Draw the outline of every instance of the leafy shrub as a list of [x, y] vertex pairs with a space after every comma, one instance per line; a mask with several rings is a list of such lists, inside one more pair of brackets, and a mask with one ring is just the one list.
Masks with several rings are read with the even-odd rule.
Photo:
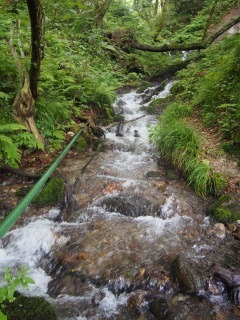
[[218, 111], [219, 109], [218, 116], [218, 120], [217, 120], [220, 127], [220, 131], [223, 135], [223, 139], [224, 138], [233, 142], [234, 143], [240, 143], [240, 103], [238, 104], [223, 104], [217, 107]]

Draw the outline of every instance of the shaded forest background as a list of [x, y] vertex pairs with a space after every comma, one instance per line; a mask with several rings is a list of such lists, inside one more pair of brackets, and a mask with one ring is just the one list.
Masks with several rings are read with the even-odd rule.
[[[117, 89], [126, 85], [137, 86], [148, 85], [150, 79], [171, 76], [179, 69], [183, 69], [177, 74], [177, 81], [173, 87], [172, 92], [176, 101], [188, 109], [194, 109], [205, 126], [216, 128], [221, 136], [224, 150], [231, 153], [238, 153], [240, 142], [240, 107], [239, 100], [240, 84], [239, 80], [240, 68], [239, 54], [240, 50], [239, 34], [213, 42], [216, 37], [224, 31], [224, 27], [233, 25], [239, 21], [239, 11], [227, 20], [223, 20], [231, 10], [240, 6], [240, 0], [217, 1], [213, 0], [158, 0], [140, 0], [128, 1], [124, 0], [80, 1], [40, 1], [2, 0], [0, 6], [1, 17], [0, 24], [0, 159], [1, 163], [16, 167], [20, 165], [23, 152], [38, 150], [53, 153], [63, 148], [67, 141], [67, 131], [76, 132], [83, 122], [90, 117], [94, 119], [94, 123], [104, 125], [118, 120], [112, 108]], [[88, 130], [82, 140], [82, 149], [92, 143], [92, 131]], [[184, 49], [189, 51], [187, 60], [182, 60]], [[159, 133], [159, 128], [155, 128], [155, 133]]]

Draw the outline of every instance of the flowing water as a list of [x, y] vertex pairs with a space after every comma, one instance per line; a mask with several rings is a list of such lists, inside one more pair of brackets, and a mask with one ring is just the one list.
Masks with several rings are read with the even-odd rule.
[[[152, 99], [167, 97], [172, 83], [169, 83], [161, 93], [155, 93], [156, 87], [150, 88], [143, 94], [138, 94], [134, 91], [119, 94], [114, 106], [118, 112], [124, 114], [125, 122], [106, 130], [105, 150], [98, 155], [86, 168], [85, 172], [81, 175], [82, 162], [74, 163], [71, 159], [65, 160], [62, 172], [71, 176], [72, 185], [70, 196], [72, 210], [59, 222], [59, 208], [52, 208], [46, 215], [32, 219], [23, 227], [11, 231], [0, 243], [0, 274], [4, 273], [6, 265], [13, 269], [24, 264], [30, 269], [28, 275], [37, 282], [31, 286], [27, 294], [44, 296], [56, 306], [59, 319], [222, 319], [235, 319], [233, 305], [225, 293], [223, 285], [212, 281], [210, 269], [213, 263], [223, 263], [234, 260], [237, 248], [230, 235], [218, 234], [214, 225], [206, 214], [206, 201], [197, 197], [173, 168], [162, 160], [148, 138], [149, 128], [157, 122], [155, 116], [147, 115], [141, 110], [142, 102], [149, 92], [154, 92]], [[180, 292], [171, 275], [171, 264], [180, 251], [204, 271], [204, 286], [194, 295]], [[149, 306], [156, 297], [160, 297], [158, 311]]]

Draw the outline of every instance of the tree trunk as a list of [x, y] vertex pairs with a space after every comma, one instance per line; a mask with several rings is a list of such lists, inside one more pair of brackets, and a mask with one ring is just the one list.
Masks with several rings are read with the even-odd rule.
[[10, 47], [12, 53], [15, 61], [17, 65], [20, 79], [19, 88], [18, 92], [15, 99], [13, 106], [13, 116], [15, 120], [22, 124], [26, 126], [27, 130], [32, 133], [37, 140], [43, 144], [44, 144], [44, 140], [38, 130], [34, 120], [35, 112], [35, 101], [38, 95], [38, 82], [40, 73], [41, 59], [41, 38], [42, 34], [41, 30], [42, 20], [42, 11], [41, 4], [40, 0], [27, 0], [31, 25], [31, 62], [30, 71], [26, 70], [26, 67], [21, 65], [21, 61], [19, 58], [16, 50], [13, 43], [13, 28], [11, 28]]
[[[105, 0], [103, 1], [97, 1], [97, 3], [95, 7], [94, 14], [94, 20], [95, 26], [96, 28], [100, 28], [102, 25], [103, 19], [112, 1], [113, 0]], [[28, 0], [30, 1], [32, 0]]]
[[215, 9], [217, 4], [219, 0], [215, 0], [210, 11], [208, 20], [207, 21], [205, 27], [203, 36], [202, 40], [204, 41], [206, 37], [208, 29], [210, 25]]
[[154, 12], [154, 16], [157, 16], [158, 12], [159, 2], [159, 0], [157, 0], [155, 1]]
[[192, 50], [196, 50], [205, 49], [206, 47], [207, 46], [201, 43], [191, 44], [177, 44], [165, 45], [158, 47], [153, 46], [149, 45], [142, 44], [136, 43], [132, 43], [130, 46], [135, 49], [144, 51], [153, 52], [159, 52], [178, 51], [183, 51], [183, 50], [187, 51]]
[[40, 72], [42, 52], [41, 48], [42, 28], [42, 20], [43, 16], [42, 13], [42, 9], [40, 0], [27, 0], [27, 4], [30, 18], [31, 26], [31, 65], [29, 74], [30, 76], [30, 89], [32, 93], [34, 100], [36, 100], [38, 95], [38, 83]]
[[168, 0], [163, 0], [165, 1], [161, 1], [161, 14], [159, 18], [159, 20], [154, 37], [154, 41], [156, 41], [159, 34], [163, 28], [166, 20], [168, 5]]

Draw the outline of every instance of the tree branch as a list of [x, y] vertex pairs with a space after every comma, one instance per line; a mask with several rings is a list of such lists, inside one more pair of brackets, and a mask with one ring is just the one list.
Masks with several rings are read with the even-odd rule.
[[221, 35], [235, 25], [240, 22], [240, 16], [238, 16], [231, 21], [218, 30], [204, 41], [198, 43], [190, 44], [177, 44], [163, 45], [159, 47], [143, 44], [139, 44], [138, 42], [129, 40], [128, 47], [130, 47], [139, 50], [150, 52], [158, 52], [179, 51], [188, 51], [205, 49], [210, 45]]
[[158, 47], [153, 46], [149, 45], [141, 44], [137, 43], [134, 43], [130, 44], [130, 46], [135, 49], [144, 51], [153, 52], [159, 52], [178, 51], [185, 51], [196, 50], [205, 49], [206, 47], [207, 46], [203, 43], [187, 44], [177, 44], [165, 45]]
[[206, 40], [206, 42], [208, 45], [212, 44], [215, 40], [225, 32], [235, 25], [240, 22], [240, 16], [238, 16], [231, 21], [225, 25], [220, 29], [217, 31]]

